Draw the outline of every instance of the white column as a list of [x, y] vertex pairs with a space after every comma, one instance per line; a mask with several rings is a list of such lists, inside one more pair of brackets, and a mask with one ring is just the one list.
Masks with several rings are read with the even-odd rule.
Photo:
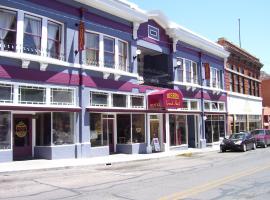
[[115, 69], [119, 69], [119, 50], [118, 46], [119, 40], [117, 39], [115, 39]]
[[183, 82], [186, 82], [186, 68], [185, 59], [183, 59], [183, 64], [182, 62], [183, 68]]
[[23, 46], [24, 30], [24, 12], [20, 10], [19, 9], [17, 16], [17, 28], [16, 32], [17, 30], [16, 39], [16, 51], [20, 53], [23, 52]]
[[147, 145], [147, 153], [152, 153], [152, 148], [150, 138], [150, 115], [148, 114], [146, 114], [146, 131]]
[[41, 47], [41, 55], [43, 56], [47, 56], [47, 43], [48, 33], [47, 29], [48, 19], [45, 17], [43, 17], [42, 20], [42, 32]]
[[99, 37], [99, 65], [100, 67], [104, 67], [104, 39], [103, 35], [100, 34]]
[[18, 84], [14, 84], [14, 87], [13, 100], [14, 98], [13, 102], [15, 105], [19, 103], [19, 88]]
[[135, 22], [133, 24], [133, 39], [136, 40], [138, 36], [137, 35], [137, 34], [140, 24]]
[[46, 105], [50, 105], [50, 99], [51, 101], [50, 97], [51, 97], [50, 91], [51, 91], [49, 87], [46, 87]]
[[165, 115], [165, 121], [166, 125], [165, 123], [166, 133], [166, 140], [165, 147], [165, 151], [169, 151], [170, 149], [170, 132], [169, 119], [169, 115], [167, 112]]

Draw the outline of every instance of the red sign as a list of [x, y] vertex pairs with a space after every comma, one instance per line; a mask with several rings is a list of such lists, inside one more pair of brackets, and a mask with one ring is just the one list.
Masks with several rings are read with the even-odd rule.
[[181, 92], [176, 90], [169, 89], [165, 89], [160, 91], [154, 92], [148, 95], [148, 108], [151, 109], [167, 109], [172, 108], [176, 109], [178, 108], [182, 108], [183, 104], [183, 96]]
[[81, 21], [79, 25], [79, 30], [78, 41], [79, 39], [78, 50], [80, 51], [84, 50], [85, 40], [85, 27], [84, 22]]

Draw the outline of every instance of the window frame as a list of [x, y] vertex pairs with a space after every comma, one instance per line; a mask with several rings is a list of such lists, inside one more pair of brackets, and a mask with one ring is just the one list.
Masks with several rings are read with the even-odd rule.
[[[147, 30], [148, 34], [148, 38], [150, 38], [157, 41], [160, 41], [160, 33], [159, 28], [155, 27], [151, 25], [148, 25], [147, 29], [148, 31]], [[156, 32], [156, 34], [155, 35], [151, 34], [151, 30], [152, 31]]]
[[0, 87], [10, 87], [11, 91], [11, 94], [10, 92], [11, 99], [9, 100], [4, 100], [0, 99], [0, 103], [13, 103], [14, 99], [14, 85], [13, 84], [1, 83], [0, 81]]
[[[104, 35], [103, 38], [103, 42], [104, 46], [103, 47], [104, 61], [103, 61], [105, 69], [106, 68], [110, 68], [115, 69], [116, 67], [116, 58], [115, 60], [116, 51], [115, 53], [116, 39], [113, 37], [109, 37], [111, 36]], [[113, 52], [105, 51], [105, 37], [108, 41], [109, 40], [113, 41]], [[113, 55], [113, 61], [114, 61], [111, 67], [110, 66], [106, 66], [105, 62], [106, 64], [105, 57], [105, 53], [107, 53], [111, 55]]]
[[[31, 105], [46, 105], [47, 101], [46, 103], [46, 87], [37, 86], [23, 85], [19, 85], [18, 88], [18, 103], [24, 105], [30, 104]], [[43, 91], [43, 102], [31, 101], [22, 101], [22, 97], [21, 90], [22, 88], [27, 89], [37, 89], [41, 91]]]
[[[75, 89], [71, 88], [61, 88], [53, 87], [51, 88], [50, 89], [50, 104], [53, 105], [66, 105], [70, 106], [71, 105], [75, 105]], [[71, 92], [72, 97], [71, 95], [72, 102], [71, 103], [59, 102], [54, 102], [53, 99], [53, 94], [54, 90], [59, 91], [64, 91]]]
[[[85, 60], [82, 62], [87, 65], [92, 66], [100, 67], [100, 51], [101, 53], [100, 44], [100, 33], [95, 32], [91, 31], [87, 31], [89, 30], [85, 31], [85, 37], [87, 37], [87, 34], [92, 34], [98, 36], [98, 49], [91, 48], [87, 48], [86, 43], [85, 46]], [[89, 51], [87, 50], [94, 51], [95, 51], [96, 54], [98, 51], [98, 58], [97, 63], [91, 64], [89, 65], [87, 62], [87, 58], [86, 51]]]

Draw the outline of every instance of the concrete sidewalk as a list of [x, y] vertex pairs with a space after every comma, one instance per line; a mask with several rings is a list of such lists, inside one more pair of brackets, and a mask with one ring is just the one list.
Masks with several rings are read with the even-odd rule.
[[0, 173], [7, 172], [13, 172], [33, 170], [51, 169], [82, 166], [101, 165], [125, 162], [140, 161], [154, 159], [158, 159], [162, 158], [188, 154], [194, 154], [198, 153], [218, 151], [219, 150], [218, 146], [211, 147], [202, 149], [194, 149], [190, 148], [186, 150], [173, 150], [166, 152], [147, 154], [119, 154], [97, 157], [90, 158], [72, 159], [46, 160], [41, 159], [37, 160], [16, 161], [5, 163], [0, 163]]

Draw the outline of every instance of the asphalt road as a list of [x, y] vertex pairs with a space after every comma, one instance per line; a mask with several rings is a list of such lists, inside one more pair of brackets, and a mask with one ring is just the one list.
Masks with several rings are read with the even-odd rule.
[[31, 171], [26, 172], [0, 173], [0, 199], [6, 200], [10, 199], [23, 200], [30, 200], [34, 199], [43, 200], [51, 199], [106, 200], [142, 200], [147, 199], [160, 200], [183, 199], [197, 200], [198, 199], [226, 199], [230, 200], [235, 199], [270, 199], [270, 147], [263, 149], [257, 149], [256, 151], [219, 153], [215, 152], [181, 156], [170, 158], [128, 163], [116, 164], [109, 166], [96, 166], [69, 168], [53, 170]]

